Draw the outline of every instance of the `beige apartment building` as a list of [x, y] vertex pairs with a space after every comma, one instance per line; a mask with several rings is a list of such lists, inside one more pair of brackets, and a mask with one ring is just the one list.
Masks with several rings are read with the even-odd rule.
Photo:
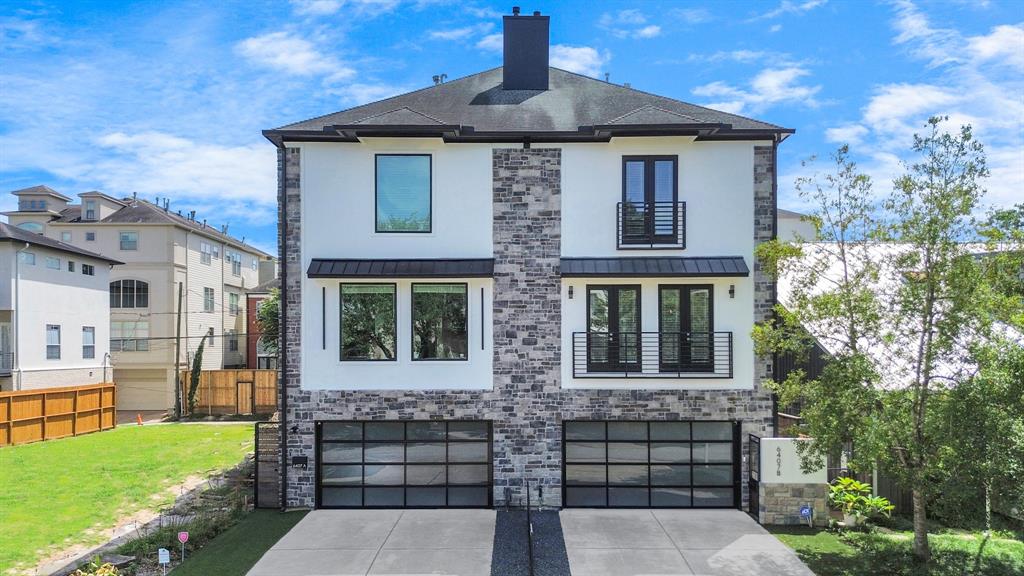
[[[19, 199], [18, 210], [5, 213], [10, 224], [124, 263], [110, 271], [110, 364], [118, 392], [118, 408], [124, 410], [164, 410], [174, 407], [175, 368], [188, 366], [204, 334], [211, 334], [203, 353], [203, 370], [246, 366], [246, 291], [273, 276], [274, 266], [265, 264], [272, 256], [191, 215], [170, 211], [168, 201], [159, 204], [136, 198], [118, 199], [96, 191], [79, 193], [80, 203], [72, 204], [72, 199], [44, 185], [11, 192]], [[180, 355], [174, 359], [179, 285], [182, 293]]]

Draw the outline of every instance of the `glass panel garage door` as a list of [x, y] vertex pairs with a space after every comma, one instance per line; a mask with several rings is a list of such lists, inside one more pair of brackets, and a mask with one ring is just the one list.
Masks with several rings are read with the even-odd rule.
[[597, 507], [738, 508], [740, 503], [739, 423], [699, 421], [691, 422], [636, 422], [570, 421], [564, 423], [564, 504], [568, 507]]
[[375, 421], [371, 422], [325, 421], [318, 423], [317, 505], [321, 508], [488, 507], [492, 506], [491, 424], [485, 421]]

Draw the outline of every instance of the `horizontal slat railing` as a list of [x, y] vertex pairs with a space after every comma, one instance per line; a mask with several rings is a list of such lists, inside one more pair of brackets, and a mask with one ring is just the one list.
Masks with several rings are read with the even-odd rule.
[[733, 378], [733, 332], [688, 332], [681, 333], [653, 332], [573, 332], [573, 377], [578, 378], [671, 378], [682, 379]]
[[685, 228], [686, 202], [618, 202], [617, 207], [617, 248], [622, 249], [659, 248], [685, 248], [686, 240]]

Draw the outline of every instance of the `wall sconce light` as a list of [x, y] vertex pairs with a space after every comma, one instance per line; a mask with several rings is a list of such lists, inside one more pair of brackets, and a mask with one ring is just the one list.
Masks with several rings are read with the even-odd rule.
[[735, 297], [735, 286], [734, 284], [730, 284], [729, 291], [728, 290], [729, 296], [732, 299], [736, 298]]
[[573, 299], [574, 295], [574, 289], [572, 285], [571, 284], [568, 288], [568, 297], [570, 300]]

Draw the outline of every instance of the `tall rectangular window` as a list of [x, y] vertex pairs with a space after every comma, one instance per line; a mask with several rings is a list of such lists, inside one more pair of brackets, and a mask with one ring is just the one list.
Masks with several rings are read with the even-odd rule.
[[212, 258], [212, 247], [210, 243], [201, 241], [200, 244], [200, 255], [201, 263], [206, 264], [211, 264]]
[[241, 276], [241, 254], [236, 252], [232, 256], [232, 274], [235, 276]]
[[58, 325], [46, 325], [46, 355], [47, 359], [61, 359], [61, 338], [60, 333], [61, 327]]
[[238, 336], [236, 330], [228, 330], [226, 334], [228, 342], [228, 351], [233, 352], [237, 352], [239, 348]]
[[466, 284], [412, 284], [412, 356], [414, 360], [463, 360], [467, 358], [468, 350], [468, 296]]
[[340, 324], [341, 336], [340, 360], [396, 360], [396, 286], [392, 284], [341, 284]]
[[677, 172], [677, 156], [623, 156], [623, 186], [621, 224], [622, 243], [627, 244], [660, 243], [677, 243], [679, 219]]
[[431, 232], [431, 155], [376, 155], [376, 232]]
[[240, 295], [236, 293], [229, 293], [229, 313], [232, 315], [238, 315], [240, 311]]
[[75, 262], [70, 260], [66, 263], [68, 264], [68, 271], [71, 272], [75, 272]]
[[138, 249], [138, 233], [133, 231], [123, 231], [119, 233], [119, 242], [120, 250], [125, 251], [134, 251]]
[[87, 326], [82, 326], [82, 355], [83, 359], [90, 359], [95, 358], [95, 327]]
[[215, 304], [215, 293], [213, 288], [204, 288], [204, 301], [203, 299], [204, 312], [213, 312]]
[[87, 220], [92, 221], [97, 219], [96, 214], [96, 200], [86, 200], [84, 204], [84, 209], [85, 214], [84, 219]]
[[149, 351], [149, 322], [141, 320], [139, 321], [111, 321], [111, 333], [110, 350], [113, 352], [124, 352], [145, 351]]

